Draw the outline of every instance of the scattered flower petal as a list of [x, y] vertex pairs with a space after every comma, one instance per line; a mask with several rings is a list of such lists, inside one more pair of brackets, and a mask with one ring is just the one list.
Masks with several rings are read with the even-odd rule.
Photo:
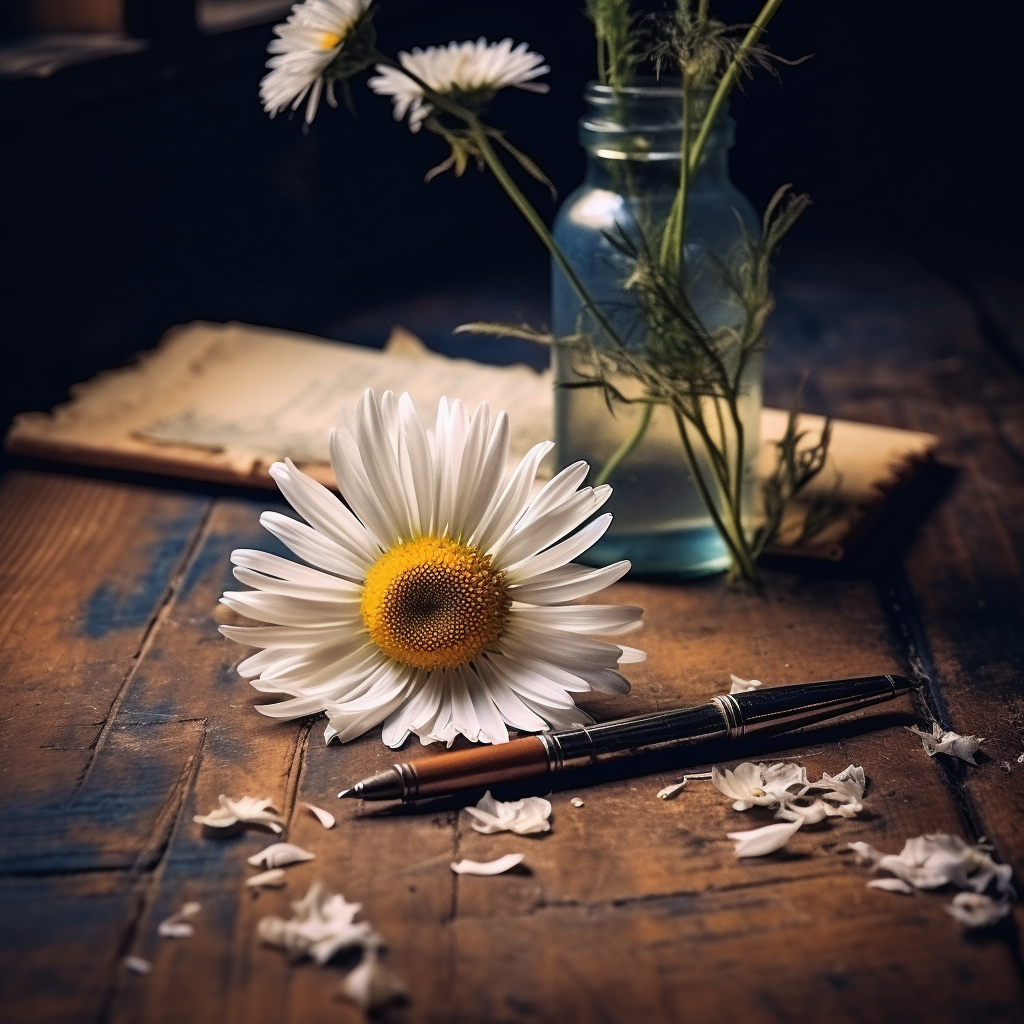
[[304, 803], [304, 806], [316, 816], [325, 829], [331, 829], [335, 824], [336, 820], [334, 815], [324, 809], [308, 803]]
[[862, 860], [870, 862], [875, 870], [886, 871], [919, 889], [933, 889], [949, 884], [981, 894], [993, 883], [999, 895], [1011, 897], [1016, 896], [1011, 883], [1012, 870], [1009, 865], [995, 863], [986, 848], [979, 845], [970, 845], [959, 837], [945, 834], [927, 834], [907, 840], [900, 854], [884, 854], [865, 843], [847, 844]]
[[1006, 897], [997, 900], [985, 894], [967, 891], [958, 893], [944, 909], [963, 926], [968, 929], [982, 928], [996, 924], [1010, 913], [1012, 906], [1012, 900]]
[[730, 673], [731, 684], [729, 694], [736, 694], [754, 691], [762, 685], [761, 681], [757, 680], [746, 680]]
[[509, 854], [489, 862], [478, 862], [466, 859], [451, 863], [451, 870], [458, 874], [467, 874], [484, 876], [497, 875], [503, 873], [520, 864], [525, 858], [525, 854]]
[[727, 833], [729, 838], [735, 842], [735, 853], [738, 858], [762, 856], [780, 850], [799, 829], [803, 823], [802, 819], [796, 821], [771, 824], [752, 830]]
[[930, 733], [915, 727], [906, 727], [908, 731], [918, 736], [922, 741], [923, 747], [930, 757], [940, 753], [955, 757], [976, 766], [974, 755], [984, 741], [984, 737], [963, 736], [953, 731], [946, 731], [937, 723], [933, 721]]
[[151, 962], [143, 958], [134, 955], [125, 957], [123, 962], [126, 969], [131, 972], [141, 975], [147, 975], [151, 973], [153, 966]]
[[888, 878], [881, 878], [872, 880], [867, 883], [868, 888], [909, 895], [913, 895], [915, 891], [913, 887], [901, 879], [893, 877]]
[[200, 912], [201, 906], [198, 902], [188, 901], [174, 914], [163, 921], [158, 925], [158, 936], [165, 938], [188, 938], [194, 934], [194, 925], [188, 920]]
[[791, 763], [777, 763], [770, 766], [746, 762], [738, 765], [732, 770], [713, 767], [710, 780], [722, 793], [734, 800], [733, 807], [737, 810], [746, 810], [756, 805], [770, 807], [791, 798], [803, 795], [809, 786], [804, 767]]
[[286, 875], [283, 869], [279, 868], [274, 868], [251, 877], [246, 880], [246, 886], [252, 888], [260, 888], [264, 887], [275, 888], [283, 887], [286, 882]]
[[379, 948], [375, 945], [369, 945], [362, 960], [347, 976], [342, 987], [343, 995], [357, 1005], [363, 1012], [368, 1014], [380, 1009], [392, 1001], [405, 995], [405, 989], [401, 982], [381, 963]]
[[314, 882], [304, 897], [292, 904], [293, 916], [287, 920], [274, 916], [266, 917], [260, 920], [257, 929], [258, 935], [264, 942], [284, 949], [294, 961], [307, 955], [322, 967], [340, 950], [381, 943], [380, 937], [375, 934], [368, 922], [355, 922], [354, 919], [361, 909], [361, 904], [346, 902], [340, 894], [330, 895], [319, 882]]
[[267, 869], [279, 868], [295, 863], [307, 861], [314, 859], [314, 854], [290, 843], [276, 843], [267, 847], [259, 853], [248, 858], [247, 862], [254, 867], [263, 867]]
[[206, 815], [194, 815], [194, 821], [214, 830], [226, 830], [240, 824], [248, 824], [266, 827], [277, 833], [282, 832], [285, 823], [274, 807], [272, 799], [259, 799], [247, 796], [235, 800], [224, 795], [219, 795], [219, 806]]
[[503, 831], [510, 831], [520, 834], [529, 834], [550, 831], [550, 816], [552, 808], [550, 802], [540, 797], [531, 797], [512, 802], [496, 801], [488, 790], [475, 807], [466, 807], [465, 811], [478, 820], [472, 826], [474, 830], [484, 834], [490, 834]]
[[575, 797], [570, 800], [571, 805], [577, 808], [581, 808], [585, 806], [585, 803], [583, 799], [578, 797]]

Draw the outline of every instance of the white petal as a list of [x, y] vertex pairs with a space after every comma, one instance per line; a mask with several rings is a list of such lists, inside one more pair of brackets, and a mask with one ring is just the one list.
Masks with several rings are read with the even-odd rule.
[[376, 497], [388, 518], [395, 533], [399, 538], [409, 540], [414, 533], [407, 502], [396, 457], [384, 419], [380, 405], [371, 389], [367, 389], [358, 403], [356, 411], [356, 439], [363, 468]]
[[571, 537], [552, 547], [529, 558], [514, 566], [504, 567], [511, 583], [525, 582], [537, 575], [568, 563], [595, 544], [607, 530], [612, 520], [612, 516], [606, 512]]
[[604, 485], [594, 489], [588, 488], [579, 492], [562, 505], [545, 513], [526, 525], [519, 523], [505, 541], [497, 547], [494, 553], [495, 565], [510, 567], [546, 548], [575, 529], [606, 502], [611, 493], [611, 487]]
[[541, 488], [536, 497], [531, 500], [520, 521], [520, 525], [525, 525], [536, 520], [541, 515], [561, 505], [571, 497], [584, 481], [589, 471], [589, 465], [584, 461], [578, 461], [559, 472]]
[[915, 891], [913, 887], [903, 880], [896, 878], [881, 878], [872, 880], [867, 883], [867, 887], [869, 888], [909, 895], [913, 895]]
[[330, 829], [334, 827], [336, 820], [334, 816], [329, 812], [317, 806], [305, 802], [304, 805], [319, 821], [325, 829]]
[[512, 476], [472, 537], [471, 542], [487, 553], [493, 553], [494, 547], [499, 544], [516, 523], [527, 505], [540, 463], [553, 447], [552, 442], [546, 441], [533, 446], [517, 467]]
[[568, 630], [576, 633], [610, 635], [632, 631], [641, 626], [642, 608], [620, 605], [575, 605], [566, 607], [521, 608], [515, 610], [516, 621], [551, 630]]
[[243, 615], [271, 624], [287, 626], [339, 626], [361, 624], [362, 620], [358, 607], [340, 603], [309, 600], [255, 591], [238, 592], [228, 591], [220, 598], [222, 603]]
[[505, 722], [521, 731], [534, 732], [543, 731], [546, 727], [546, 721], [524, 703], [498, 674], [494, 671], [491, 656], [484, 656], [476, 661], [475, 667], [482, 683], [501, 714]]
[[246, 627], [222, 625], [217, 628], [223, 635], [245, 645], [267, 649], [284, 650], [308, 648], [346, 639], [351, 634], [351, 628], [346, 626], [280, 626]]
[[452, 871], [458, 874], [468, 874], [486, 876], [501, 874], [522, 863], [525, 858], [525, 854], [509, 854], [489, 862], [478, 862], [466, 859], [451, 864]]
[[246, 886], [252, 888], [259, 888], [263, 887], [276, 888], [283, 887], [286, 883], [286, 874], [282, 868], [274, 868], [251, 877], [246, 880]]
[[247, 859], [247, 863], [255, 867], [263, 867], [267, 869], [283, 867], [295, 863], [304, 862], [314, 859], [315, 855], [294, 844], [281, 842], [272, 844], [263, 850]]
[[245, 567], [236, 566], [233, 572], [234, 577], [243, 584], [266, 592], [312, 600], [358, 604], [362, 596], [362, 588], [356, 585], [326, 574], [320, 574], [325, 578], [347, 586], [345, 590], [335, 586], [312, 586], [306, 583], [299, 583], [278, 579]]
[[306, 525], [277, 512], [267, 511], [260, 516], [261, 524], [293, 552], [309, 564], [356, 582], [362, 582], [365, 576], [362, 563], [333, 541]]
[[400, 539], [391, 520], [385, 512], [369, 482], [355, 442], [351, 437], [344, 436], [333, 428], [329, 438], [329, 446], [332, 468], [342, 494], [378, 546], [384, 551], [397, 543]]
[[361, 585], [339, 577], [267, 552], [254, 549], [237, 549], [231, 552], [230, 560], [233, 564], [257, 571], [264, 574], [292, 582], [320, 588], [332, 588], [341, 593], [361, 593]]
[[555, 605], [571, 601], [594, 594], [614, 583], [629, 571], [631, 565], [629, 561], [624, 560], [605, 567], [596, 569], [579, 566], [565, 566], [510, 588], [510, 595], [514, 600], [539, 605]]
[[802, 820], [772, 824], [752, 830], [728, 833], [728, 838], [735, 842], [735, 853], [738, 858], [762, 856], [781, 849], [801, 827]]
[[349, 552], [367, 567], [379, 556], [379, 549], [365, 528], [345, 505], [328, 489], [299, 470], [288, 458], [284, 463], [276, 463], [270, 468], [270, 473], [284, 496], [308, 524]]

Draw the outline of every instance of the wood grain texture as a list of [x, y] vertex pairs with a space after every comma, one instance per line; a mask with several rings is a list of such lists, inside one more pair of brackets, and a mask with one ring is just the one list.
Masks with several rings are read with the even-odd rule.
[[[362, 1019], [356, 1008], [337, 999], [343, 968], [293, 964], [255, 936], [260, 916], [284, 914], [315, 878], [354, 901], [389, 943], [388, 962], [409, 988], [409, 1002], [383, 1014], [402, 1023], [704, 1021], [713, 1024], [1017, 1021], [1024, 1010], [1018, 908], [1010, 925], [968, 938], [944, 911], [949, 892], [902, 896], [871, 890], [845, 845], [858, 840], [895, 852], [908, 837], [935, 830], [991, 838], [997, 855], [1024, 873], [1021, 781], [1024, 561], [1024, 384], [982, 335], [974, 308], [945, 283], [907, 262], [839, 264], [820, 258], [796, 270], [783, 291], [779, 322], [792, 341], [772, 352], [769, 398], [782, 403], [800, 365], [819, 367], [808, 397], [813, 410], [937, 433], [956, 478], [917, 530], [890, 523], [886, 541], [839, 570], [771, 568], [765, 597], [730, 590], [720, 579], [678, 585], [623, 581], [606, 598], [645, 606], [647, 663], [630, 667], [632, 694], [580, 698], [599, 719], [699, 702], [727, 689], [729, 672], [770, 685], [882, 671], [918, 672], [930, 683], [925, 702], [905, 701], [758, 748], [717, 750], [713, 758], [796, 759], [813, 775], [862, 763], [871, 781], [864, 815], [803, 829], [784, 851], [761, 860], [737, 861], [725, 832], [771, 822], [768, 811], [738, 812], [707, 782], [693, 782], [671, 802], [655, 795], [703, 755], [648, 760], [638, 778], [610, 771], [567, 774], [552, 793], [553, 829], [543, 836], [480, 835], [452, 800], [401, 813], [335, 800], [338, 789], [395, 761], [374, 732], [343, 748], [323, 745], [323, 720], [276, 723], [251, 710], [258, 697], [233, 671], [246, 652], [217, 634], [217, 597], [230, 582], [228, 554], [236, 546], [275, 547], [257, 523], [262, 505], [40, 474], [13, 474], [1, 489], [3, 703], [6, 828], [0, 834], [0, 900], [13, 925], [0, 930], [0, 993], [7, 1020], [246, 1024]], [[284, 890], [249, 892], [246, 858], [276, 839], [265, 831], [211, 839], [191, 819], [214, 806], [220, 793], [271, 797], [289, 823], [284, 837], [317, 854], [314, 861], [289, 867]], [[987, 739], [977, 768], [929, 758], [904, 726], [926, 714]], [[492, 878], [456, 877], [448, 865], [462, 856], [483, 861], [509, 852], [524, 852], [526, 870]], [[189, 899], [203, 904], [190, 939], [160, 939], [156, 926]], [[326, 831], [303, 805], [306, 800], [332, 810], [339, 822]], [[123, 970], [128, 953], [153, 961], [145, 978]]]

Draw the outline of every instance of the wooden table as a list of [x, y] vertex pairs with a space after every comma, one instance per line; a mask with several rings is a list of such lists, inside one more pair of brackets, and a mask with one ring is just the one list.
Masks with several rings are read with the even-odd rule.
[[[267, 499], [205, 493], [34, 469], [11, 471], [0, 490], [0, 646], [3, 662], [0, 988], [4, 1021], [298, 1022], [359, 1020], [357, 1009], [336, 999], [342, 970], [289, 963], [255, 936], [259, 917], [283, 913], [315, 878], [354, 901], [390, 944], [389, 963], [408, 985], [410, 1002], [387, 1013], [402, 1022], [732, 1022], [1019, 1021], [1024, 1010], [1019, 909], [1000, 929], [967, 938], [943, 909], [951, 894], [898, 895], [866, 889], [867, 873], [844, 847], [857, 839], [896, 853], [906, 838], [933, 831], [987, 838], [1024, 879], [1023, 667], [1024, 663], [1024, 383], [1011, 346], [1023, 306], [1004, 290], [1000, 307], [972, 306], [946, 283], [907, 261], [831, 263], [818, 259], [793, 268], [780, 290], [780, 344], [770, 357], [769, 398], [780, 402], [803, 364], [816, 367], [808, 402], [813, 410], [937, 433], [957, 479], [905, 549], [892, 542], [838, 570], [776, 565], [764, 597], [730, 590], [720, 578], [682, 585], [623, 582], [613, 599], [645, 606], [647, 663], [632, 667], [632, 694], [580, 700], [602, 718], [706, 700], [727, 686], [730, 671], [771, 684], [888, 671], [924, 676], [927, 694], [806, 739], [788, 754], [815, 775], [860, 763], [871, 781], [865, 814], [801, 831], [784, 853], [738, 862], [724, 833], [770, 821], [769, 812], [738, 813], [707, 783], [694, 783], [674, 802], [655, 799], [679, 770], [554, 793], [553, 831], [541, 837], [477, 834], [456, 807], [388, 817], [333, 797], [340, 786], [394, 761], [375, 732], [344, 748], [324, 746], [321, 721], [271, 722], [251, 710], [255, 694], [233, 671], [243, 651], [217, 634], [217, 598], [230, 583], [228, 552], [268, 542], [257, 521]], [[315, 852], [317, 860], [290, 868], [285, 890], [250, 892], [246, 859], [271, 840], [253, 831], [223, 842], [203, 837], [191, 817], [214, 807], [220, 794], [270, 796], [288, 819], [287, 838]], [[978, 768], [928, 756], [902, 725], [930, 711], [959, 731], [987, 736]], [[453, 858], [489, 859], [511, 851], [525, 851], [530, 874], [457, 878], [448, 867]], [[189, 899], [203, 904], [190, 939], [159, 939], [156, 925]], [[306, 800], [333, 810], [339, 824], [326, 832], [300, 804]], [[148, 977], [125, 971], [128, 954], [153, 961]]]

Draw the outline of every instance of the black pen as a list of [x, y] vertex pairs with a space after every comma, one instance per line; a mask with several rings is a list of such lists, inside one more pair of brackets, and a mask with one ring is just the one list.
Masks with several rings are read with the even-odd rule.
[[706, 704], [519, 738], [506, 743], [426, 756], [367, 778], [339, 793], [338, 797], [407, 801], [542, 775], [588, 764], [616, 754], [639, 752], [665, 745], [721, 740], [786, 732], [903, 696], [922, 684], [893, 674], [783, 686], [744, 693], [717, 696]]

